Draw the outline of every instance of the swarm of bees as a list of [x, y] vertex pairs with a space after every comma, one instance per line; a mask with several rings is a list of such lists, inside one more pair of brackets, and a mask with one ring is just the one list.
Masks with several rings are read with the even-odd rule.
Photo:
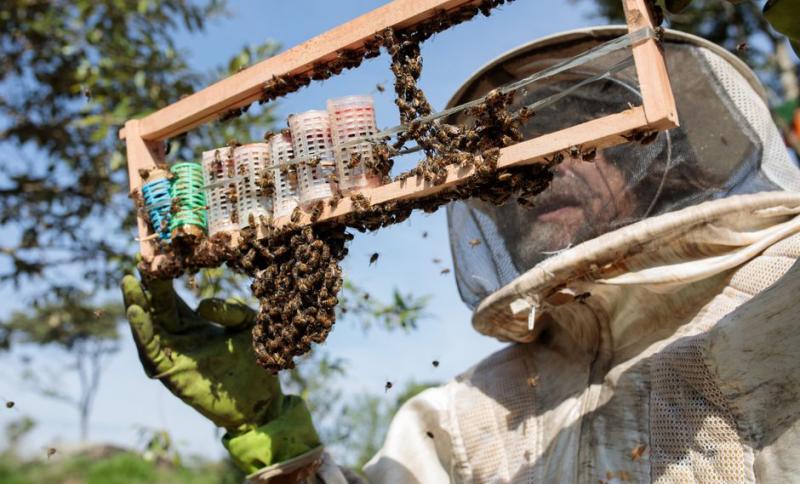
[[335, 322], [335, 308], [338, 303], [337, 295], [342, 287], [342, 277], [339, 263], [347, 253], [344, 243], [352, 237], [345, 232], [343, 226], [333, 226], [328, 228], [307, 227], [260, 241], [251, 236], [241, 263], [244, 270], [255, 275], [251, 290], [262, 304], [253, 331], [254, 347], [260, 365], [272, 372], [294, 367], [293, 357], [307, 353], [311, 348], [311, 343], [323, 343]]

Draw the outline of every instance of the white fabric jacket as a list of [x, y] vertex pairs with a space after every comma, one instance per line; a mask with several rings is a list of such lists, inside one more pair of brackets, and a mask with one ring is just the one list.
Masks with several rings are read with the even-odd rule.
[[[363, 470], [371, 483], [505, 482], [754, 482], [800, 482], [800, 323], [794, 303], [800, 296], [800, 194], [772, 192], [717, 200], [636, 223], [590, 241], [543, 262], [485, 301], [477, 310], [473, 324], [485, 333], [489, 324], [497, 337], [530, 342], [510, 345], [442, 387], [427, 390], [404, 404], [393, 420], [384, 446]], [[318, 475], [327, 482], [345, 482], [328, 460]], [[531, 308], [536, 310], [534, 330], [527, 329]]]

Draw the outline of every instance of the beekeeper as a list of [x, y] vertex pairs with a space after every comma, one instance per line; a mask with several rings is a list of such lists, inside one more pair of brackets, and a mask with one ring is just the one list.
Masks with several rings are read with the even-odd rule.
[[[599, 152], [589, 161], [569, 158], [554, 168], [554, 180], [529, 209], [512, 202], [498, 207], [472, 200], [448, 206], [448, 222], [457, 283], [463, 300], [474, 310], [472, 325], [480, 333], [513, 343], [441, 387], [429, 389], [408, 401], [395, 415], [383, 447], [363, 470], [369, 482], [713, 482], [800, 481], [800, 318], [793, 304], [800, 294], [800, 171], [791, 159], [770, 116], [763, 88], [751, 70], [734, 55], [698, 37], [667, 31], [663, 44], [682, 127]], [[235, 461], [256, 480], [302, 478], [329, 483], [355, 479], [325, 455], [304, 403], [297, 397], [281, 395], [278, 380], [255, 365], [250, 340], [251, 310], [234, 302], [205, 301], [193, 312], [173, 292], [171, 284], [153, 282], [146, 292], [132, 276], [122, 282], [131, 326], [148, 376], [159, 379], [174, 393], [226, 431], [223, 442]], [[596, 78], [562, 100], [538, 111], [525, 127], [527, 136], [539, 135], [641, 103], [632, 67], [598, 77], [621, 58], [603, 57], [547, 83], [530, 86], [525, 103], [541, 99], [585, 79]], [[449, 102], [456, 106], [624, 34], [626, 29], [609, 27], [569, 32], [530, 43], [505, 54], [473, 75]]]

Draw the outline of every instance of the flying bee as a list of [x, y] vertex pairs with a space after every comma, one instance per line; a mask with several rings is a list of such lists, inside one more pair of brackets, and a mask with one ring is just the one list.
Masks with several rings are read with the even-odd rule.
[[15, 406], [15, 402], [10, 400], [5, 403], [6, 408], [10, 409], [14, 407]]
[[434, 438], [434, 434], [430, 431], [426, 431], [427, 438], [428, 437], [432, 439]]
[[369, 264], [370, 266], [377, 262], [377, 261], [379, 257], [379, 253], [377, 251], [370, 256]]
[[432, 262], [437, 265], [441, 263], [442, 261], [442, 260], [438, 258], [434, 258], [433, 257]]
[[387, 381], [385, 385], [385, 392], [388, 392], [393, 386], [392, 382], [391, 381]]
[[440, 273], [441, 274], [443, 275], [451, 273], [449, 268], [445, 268], [441, 270]]
[[748, 51], [748, 45], [746, 42], [742, 42], [736, 45], [736, 51], [740, 53], [744, 53]]
[[438, 367], [440, 363], [438, 360], [434, 360], [432, 361], [432, 365], [434, 368], [438, 368]]
[[428, 237], [428, 233], [427, 231], [423, 231], [422, 234], [422, 238], [426, 238]]
[[381, 93], [385, 92], [385, 86], [383, 83], [379, 83], [377, 84], [376, 85], [376, 90]]
[[46, 453], [48, 459], [57, 453], [57, 449], [52, 447], [48, 447], [50, 448], [47, 448]]
[[477, 238], [476, 238], [468, 241], [468, 242], [471, 247], [475, 247], [481, 244], [481, 240]]
[[537, 385], [539, 380], [539, 376], [538, 375], [535, 375], [528, 377], [526, 381], [527, 385], [532, 388], [536, 386]]
[[267, 143], [269, 143], [272, 138], [276, 135], [276, 133], [272, 131], [266, 131], [263, 136], [264, 141]]

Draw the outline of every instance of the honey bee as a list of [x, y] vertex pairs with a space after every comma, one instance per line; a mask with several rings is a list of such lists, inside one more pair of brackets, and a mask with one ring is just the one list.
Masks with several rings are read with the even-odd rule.
[[332, 197], [330, 198], [328, 202], [329, 206], [332, 210], [336, 208], [343, 197], [341, 191], [337, 190], [335, 190]]
[[635, 447], [635, 448], [631, 450], [631, 461], [635, 461], [642, 457], [648, 445], [644, 444], [640, 444]]
[[379, 253], [377, 251], [370, 256], [369, 264], [370, 266], [377, 262], [377, 261], [379, 257]]
[[434, 368], [438, 368], [438, 367], [440, 363], [438, 360], [434, 360], [432, 361], [432, 365]]
[[596, 158], [597, 151], [595, 147], [592, 147], [587, 150], [583, 151], [582, 150], [581, 157], [582, 161], [587, 162], [593, 162]]
[[440, 272], [440, 274], [445, 275], [450, 273], [450, 269], [448, 268], [443, 268]]
[[313, 206], [310, 217], [311, 222], [315, 222], [319, 220], [323, 212], [324, 206], [324, 201], [321, 200], [317, 202]]
[[481, 240], [477, 238], [476, 238], [468, 241], [468, 242], [471, 247], [475, 247], [481, 244]]
[[426, 431], [426, 435], [431, 439], [433, 439], [434, 438], [434, 434], [430, 431]]
[[385, 392], [388, 392], [393, 386], [392, 382], [391, 381], [387, 381], [385, 384]]
[[238, 193], [235, 184], [230, 184], [227, 189], [226, 192], [226, 197], [229, 202], [233, 205], [237, 204], [238, 198]]
[[361, 154], [360, 154], [356, 152], [352, 153], [348, 162], [346, 166], [350, 169], [354, 169], [354, 168], [358, 167], [361, 162], [362, 156], [361, 158]]
[[293, 223], [298, 223], [302, 214], [302, 212], [299, 206], [295, 207], [291, 215], [290, 220]]
[[5, 403], [6, 408], [10, 409], [14, 407], [15, 406], [15, 402], [10, 400]]

